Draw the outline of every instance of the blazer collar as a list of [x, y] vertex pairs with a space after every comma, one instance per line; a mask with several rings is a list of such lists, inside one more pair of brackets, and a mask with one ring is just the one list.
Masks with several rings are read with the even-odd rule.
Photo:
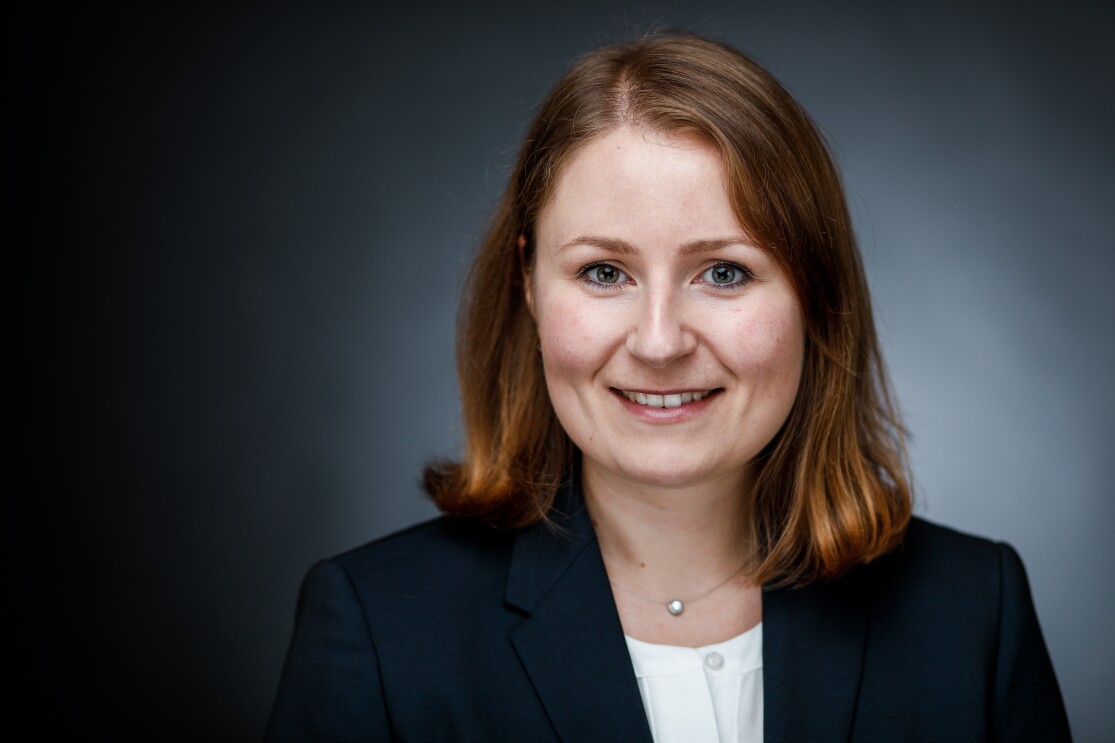
[[[651, 742], [651, 734], [604, 565], [576, 473], [558, 495], [549, 523], [540, 523], [516, 535], [505, 595], [505, 602], [528, 616], [512, 635], [512, 642], [560, 738], [567, 741], [606, 740]], [[806, 588], [767, 590], [763, 597], [764, 738], [767, 743], [806, 741], [825, 743], [849, 740], [855, 711], [866, 639], [866, 617], [852, 576], [837, 582], [812, 584]]]
[[551, 513], [551, 523], [537, 524], [516, 536], [505, 596], [506, 603], [529, 615], [512, 634], [512, 642], [560, 738], [566, 741], [606, 740], [651, 743], [652, 738], [623, 633], [593, 529], [580, 491], [579, 476], [562, 489]]

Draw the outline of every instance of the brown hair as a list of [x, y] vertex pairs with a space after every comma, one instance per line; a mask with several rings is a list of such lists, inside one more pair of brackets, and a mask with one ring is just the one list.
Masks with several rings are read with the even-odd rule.
[[576, 450], [558, 422], [547, 393], [534, 322], [525, 303], [523, 280], [533, 263], [533, 230], [565, 162], [588, 140], [626, 124], [664, 132], [686, 131], [704, 139], [721, 151], [728, 174], [729, 197], [742, 227], [786, 269], [802, 306], [806, 335], [805, 361], [798, 396], [784, 427], [757, 458], [752, 513], [758, 560], [754, 580], [802, 584], [819, 577], [832, 577], [884, 553], [898, 544], [910, 516], [912, 502], [900, 421], [888, 388], [865, 279], [840, 181], [823, 141], [803, 109], [769, 73], [727, 45], [686, 34], [655, 35], [593, 51], [579, 59], [557, 83], [536, 114], [470, 274], [459, 317], [458, 364], [467, 445], [462, 462], [431, 465], [423, 477], [427, 490], [445, 513], [482, 518], [501, 528], [518, 528], [544, 519], [562, 480], [568, 477]]

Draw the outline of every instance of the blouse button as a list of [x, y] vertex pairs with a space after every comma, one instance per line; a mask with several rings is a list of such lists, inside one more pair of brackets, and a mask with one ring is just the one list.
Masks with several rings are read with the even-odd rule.
[[716, 652], [712, 652], [706, 655], [704, 660], [707, 667], [713, 670], [718, 670], [724, 666], [724, 659], [722, 655]]

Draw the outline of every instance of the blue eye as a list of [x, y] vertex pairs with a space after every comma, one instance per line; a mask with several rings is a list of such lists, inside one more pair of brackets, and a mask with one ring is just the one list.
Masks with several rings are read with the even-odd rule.
[[594, 263], [581, 268], [577, 275], [580, 279], [594, 288], [601, 289], [619, 289], [630, 280], [624, 272], [615, 266], [607, 263]]
[[721, 263], [711, 267], [702, 273], [700, 277], [701, 282], [709, 284], [718, 289], [732, 289], [741, 287], [752, 278], [750, 271], [739, 265], [727, 263]]

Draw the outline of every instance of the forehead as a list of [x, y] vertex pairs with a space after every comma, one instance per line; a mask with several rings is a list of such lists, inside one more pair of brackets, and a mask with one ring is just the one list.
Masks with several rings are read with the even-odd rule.
[[623, 238], [647, 241], [692, 240], [701, 232], [742, 232], [730, 203], [726, 186], [726, 171], [719, 151], [704, 140], [687, 133], [669, 134], [624, 126], [591, 140], [570, 157], [558, 176], [549, 199], [538, 220], [539, 239], [545, 241], [568, 239], [587, 230], [603, 234], [622, 233]]

